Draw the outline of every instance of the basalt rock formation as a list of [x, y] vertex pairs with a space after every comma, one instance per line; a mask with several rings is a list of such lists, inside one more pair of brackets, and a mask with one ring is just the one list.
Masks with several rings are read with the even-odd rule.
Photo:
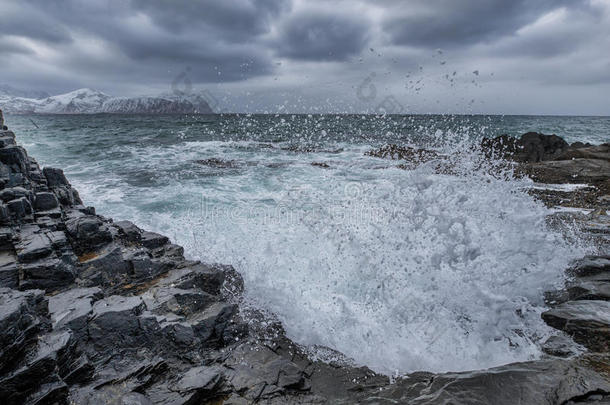
[[[138, 404], [351, 404], [536, 404], [601, 403], [610, 400], [610, 385], [608, 348], [607, 287], [598, 283], [610, 271], [606, 258], [592, 258], [577, 270], [586, 278], [569, 292], [575, 295], [545, 313], [547, 321], [591, 348], [591, 352], [568, 358], [561, 341], [547, 343], [553, 355], [539, 360], [472, 372], [437, 374], [418, 372], [392, 382], [386, 377], [353, 365], [312, 361], [300, 347], [286, 338], [280, 324], [257, 311], [243, 308], [239, 302], [244, 283], [233, 267], [187, 260], [182, 249], [162, 235], [140, 229], [129, 221], [114, 221], [96, 214], [94, 208], [85, 206], [60, 169], [42, 168], [16, 142], [12, 131], [0, 131], [0, 398], [4, 404]], [[591, 311], [600, 314], [595, 320]]]

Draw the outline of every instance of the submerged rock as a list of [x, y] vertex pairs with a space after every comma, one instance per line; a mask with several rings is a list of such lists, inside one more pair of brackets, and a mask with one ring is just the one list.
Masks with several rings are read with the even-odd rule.
[[412, 161], [420, 163], [441, 157], [438, 153], [424, 149], [418, 149], [406, 146], [401, 146], [393, 144], [389, 144], [373, 150], [366, 152], [365, 155], [381, 158], [396, 160], [403, 160]]

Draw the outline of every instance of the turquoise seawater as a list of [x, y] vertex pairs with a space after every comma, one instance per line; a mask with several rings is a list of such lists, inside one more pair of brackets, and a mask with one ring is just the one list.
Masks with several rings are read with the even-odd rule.
[[[167, 116], [136, 115], [48, 116], [7, 116], [7, 124], [15, 131], [18, 140], [41, 165], [62, 168], [87, 205], [93, 205], [102, 216], [131, 220], [141, 227], [166, 234], [185, 247], [187, 257], [234, 265], [246, 279], [245, 303], [265, 310], [283, 322], [289, 336], [319, 355], [318, 344], [339, 350], [357, 362], [387, 373], [421, 370], [475, 369], [539, 357], [539, 343], [551, 332], [541, 321], [543, 291], [561, 283], [567, 262], [585, 253], [586, 248], [567, 243], [561, 234], [548, 228], [544, 219], [550, 211], [526, 193], [532, 181], [497, 175], [470, 147], [483, 137], [536, 131], [560, 135], [570, 142], [610, 142], [610, 117], [402, 116], [271, 115]], [[395, 162], [365, 156], [366, 150], [387, 143], [425, 146], [448, 156], [452, 171], [437, 171], [440, 160], [401, 170]]]

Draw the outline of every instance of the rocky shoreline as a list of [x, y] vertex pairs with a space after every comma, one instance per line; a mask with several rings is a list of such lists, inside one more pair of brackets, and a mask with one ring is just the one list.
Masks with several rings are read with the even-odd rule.
[[[0, 355], [0, 398], [7, 404], [287, 404], [533, 404], [606, 403], [610, 400], [610, 256], [585, 257], [568, 270], [570, 276], [564, 290], [548, 293], [549, 310], [542, 316], [548, 324], [562, 331], [543, 345], [548, 355], [536, 361], [511, 364], [487, 370], [458, 373], [413, 373], [393, 381], [364, 367], [352, 367], [348, 361], [328, 364], [310, 359], [302, 349], [285, 337], [281, 325], [256, 312], [243, 313], [240, 309], [241, 277], [232, 267], [185, 260], [182, 247], [172, 244], [165, 236], [143, 230], [128, 221], [117, 221], [97, 215], [92, 207], [85, 206], [60, 169], [42, 168], [18, 145], [14, 134], [5, 128], [0, 133]], [[585, 201], [600, 211], [594, 216], [581, 218], [582, 225], [594, 227], [602, 242], [610, 236], [610, 222], [603, 211], [607, 206], [610, 162], [608, 148], [585, 146], [563, 148], [574, 156], [568, 160], [546, 159], [546, 138], [541, 138], [543, 154], [520, 162], [522, 169], [546, 183], [561, 169], [567, 172], [569, 183], [587, 182], [594, 187]], [[571, 338], [586, 348], [585, 352], [573, 353]], [[507, 153], [506, 149], [491, 143], [491, 153]], [[393, 147], [381, 158], [398, 153]], [[419, 151], [418, 158], [428, 158]], [[409, 159], [409, 152], [400, 159]]]

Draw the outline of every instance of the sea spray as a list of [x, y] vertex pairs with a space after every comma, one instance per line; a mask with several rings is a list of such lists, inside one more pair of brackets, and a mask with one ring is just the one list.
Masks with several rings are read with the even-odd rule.
[[[123, 118], [110, 124], [105, 117], [86, 117], [91, 126], [54, 124], [44, 139], [23, 137], [42, 163], [65, 166], [69, 178], [88, 204], [94, 204], [100, 213], [120, 219], [130, 219], [145, 228], [162, 232], [184, 247], [189, 257], [234, 265], [245, 278], [247, 303], [264, 310], [281, 320], [289, 336], [325, 358], [326, 346], [384, 373], [475, 369], [539, 357], [538, 342], [550, 333], [540, 319], [544, 291], [560, 284], [568, 262], [584, 253], [580, 247], [566, 243], [560, 233], [548, 227], [545, 220], [550, 211], [525, 192], [532, 181], [515, 178], [506, 162], [489, 162], [476, 148], [476, 127], [439, 129], [432, 118], [425, 118], [432, 124], [419, 135], [416, 129], [403, 136], [401, 124], [373, 124], [371, 119], [343, 118], [343, 122], [329, 118], [305, 125], [289, 117], [278, 117], [265, 133], [265, 118], [228, 118], [221, 124], [193, 123], [193, 119], [161, 122], [165, 129], [147, 127], [141, 118]], [[440, 156], [417, 165], [364, 155], [366, 151], [386, 143], [433, 148]], [[214, 167], [196, 162], [212, 158], [236, 162], [228, 167]], [[116, 128], [114, 136], [101, 136], [99, 128]], [[328, 122], [340, 122], [339, 127], [323, 127]], [[312, 166], [312, 162], [324, 162], [328, 167]], [[361, 129], [360, 135], [350, 136], [349, 131]], [[52, 119], [69, 121], [77, 118], [62, 117]], [[342, 124], [348, 131], [337, 134]]]
[[193, 245], [185, 239], [189, 251], [206, 260], [232, 262], [245, 278], [247, 298], [252, 306], [264, 308], [281, 320], [291, 338], [310, 347], [328, 346], [380, 372], [424, 370], [439, 371], [482, 368], [538, 357], [538, 342], [549, 333], [539, 316], [544, 307], [543, 292], [559, 285], [568, 262], [584, 252], [567, 244], [559, 233], [549, 229], [544, 220], [549, 211], [523, 191], [529, 180], [514, 178], [506, 162], [489, 162], [471, 144], [460, 142], [435, 159], [406, 170], [395, 167], [396, 162], [362, 157], [360, 149], [344, 152], [339, 166], [321, 175], [317, 168], [305, 164], [293, 169], [290, 176], [270, 179], [255, 192], [237, 188], [229, 209], [224, 201], [211, 217], [211, 207], [224, 197], [215, 195], [198, 222], [195, 215], [181, 218], [175, 226], [196, 228], [197, 239]]

